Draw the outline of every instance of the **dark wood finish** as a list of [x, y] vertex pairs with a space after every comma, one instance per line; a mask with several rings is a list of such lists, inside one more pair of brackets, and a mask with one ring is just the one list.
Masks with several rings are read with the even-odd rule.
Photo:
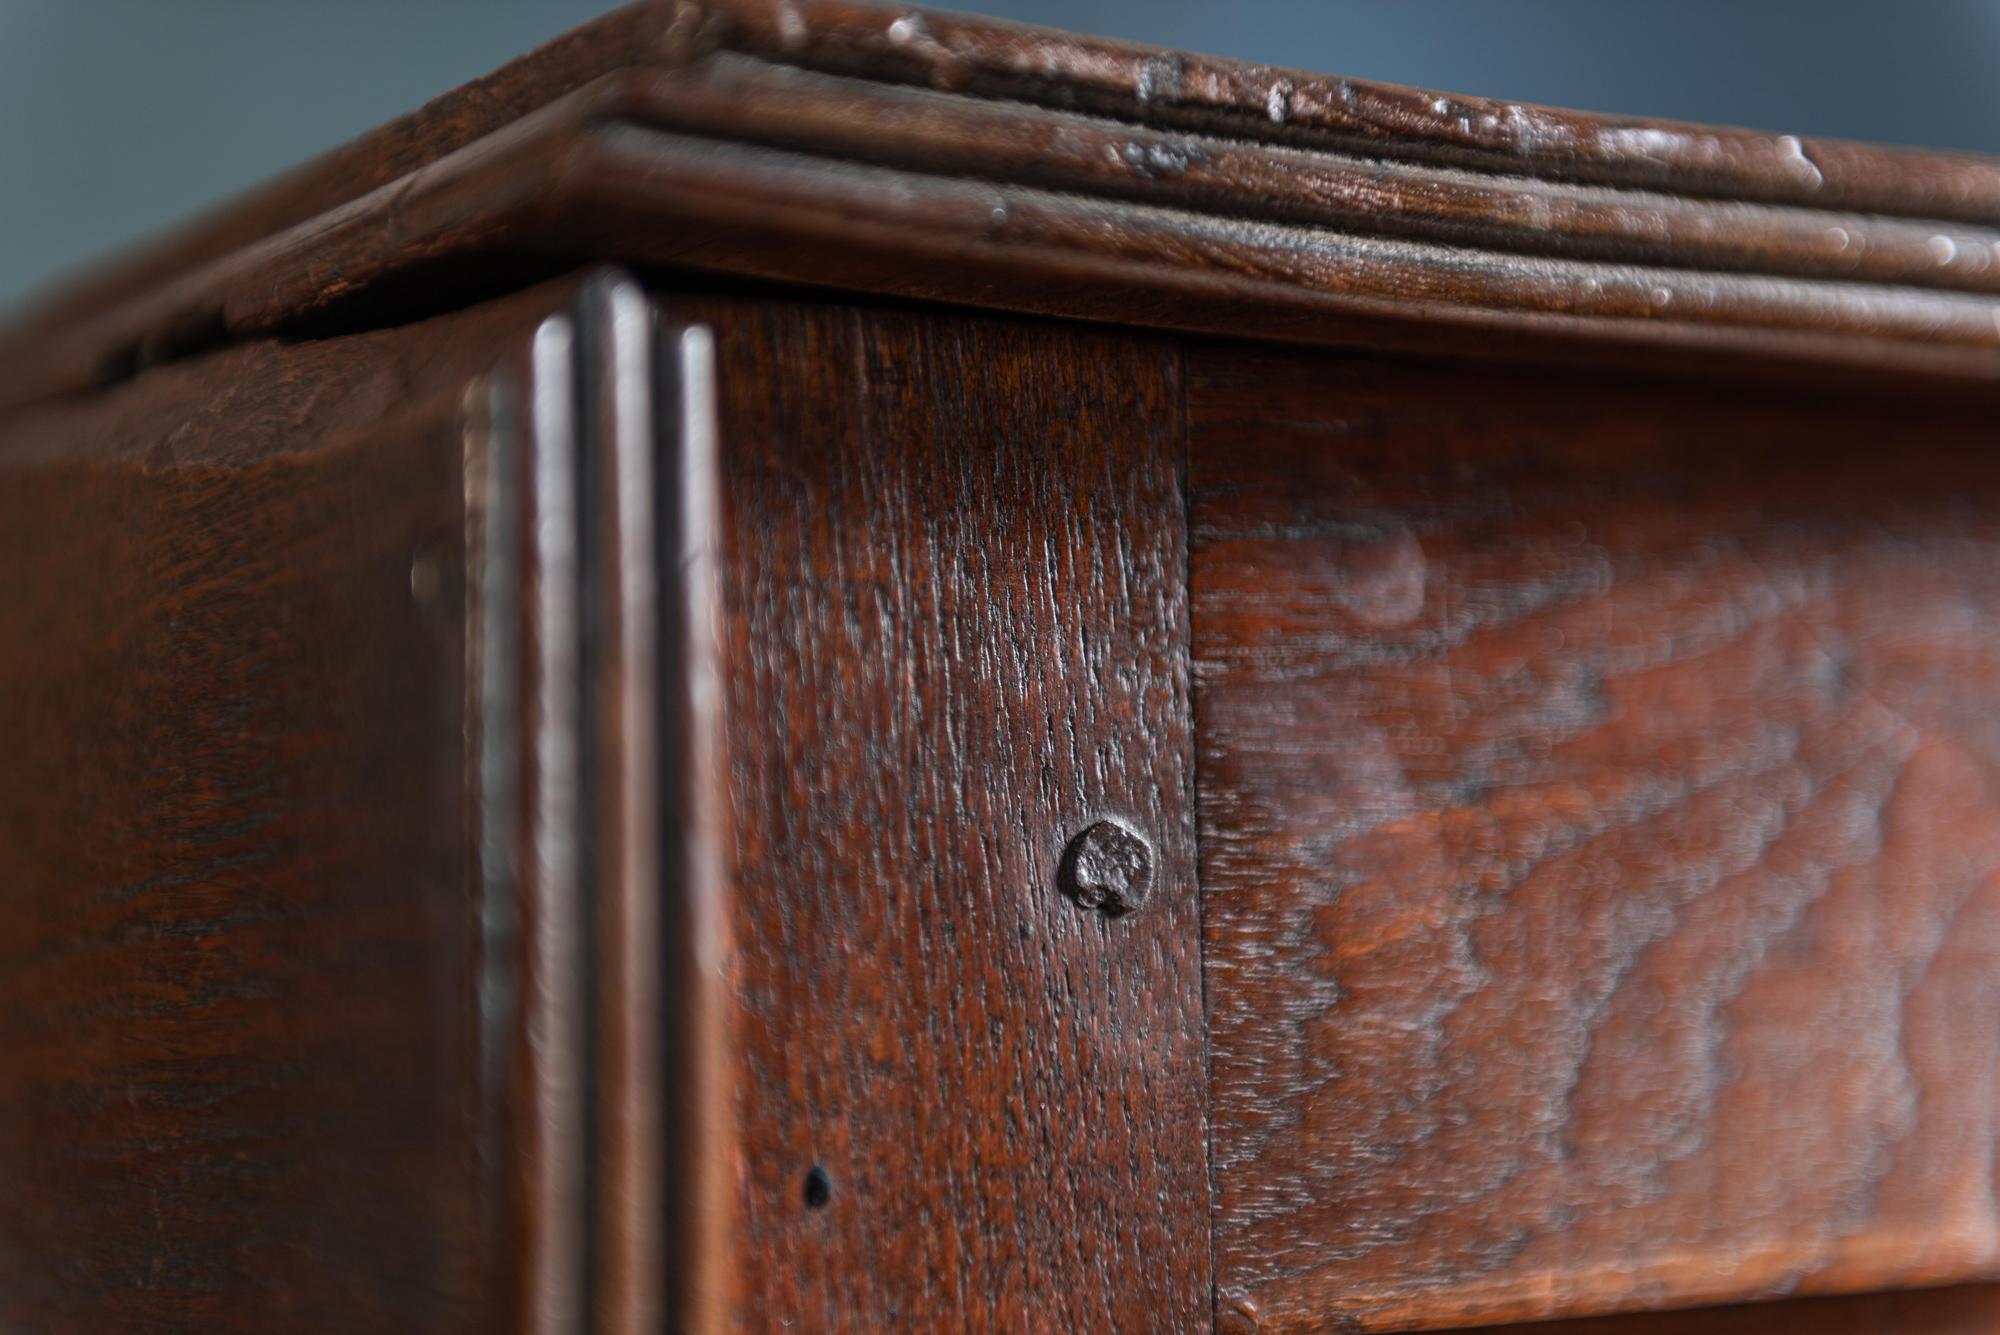
[[380, 132], [163, 246], [157, 256], [51, 302], [0, 345], [0, 405], [81, 388], [222, 339], [290, 328], [358, 300], [395, 303], [447, 262], [465, 268], [612, 259], [1125, 322], [1303, 340], [1601, 358], [1674, 350], [1718, 366], [1734, 355], [1993, 382], [2000, 372], [2000, 168], [1986, 159], [1592, 117], [1288, 73], [970, 19], [817, 0], [731, 0], [628, 10]]
[[[0, 1326], [43, 1332], [400, 1330], [624, 1335], [766, 1329], [1395, 1330], [1575, 1316], [1567, 1332], [1985, 1330], [1999, 1321], [1995, 1148], [2000, 977], [2000, 456], [2000, 162], [1440, 96], [847, 0], [661, 1], [613, 14], [205, 219], [0, 331], [0, 1295]], [[1099, 327], [875, 304], [889, 297], [1079, 318]], [[668, 310], [599, 262], [642, 263]]]
[[[595, 278], [406, 329], [296, 347], [256, 345], [164, 369], [94, 403], [46, 411], [11, 426], [0, 464], [0, 643], [31, 647], [0, 659], [10, 763], [0, 781], [9, 953], [0, 977], [0, 1312], [20, 1330], [578, 1330], [715, 1329], [720, 1245], [689, 1234], [726, 1216], [667, 1209], [664, 1181], [697, 1200], [730, 1157], [719, 1099], [716, 804], [691, 795], [719, 772], [713, 706], [676, 697], [664, 731], [637, 726], [660, 713], [652, 607], [669, 610], [673, 666], [690, 682], [714, 566], [680, 559], [713, 474], [707, 363], [670, 330], [659, 367], [649, 300], [631, 283]], [[688, 1004], [669, 1051], [661, 1027], [663, 932], [672, 932], [676, 999]], [[665, 788], [690, 815], [663, 870], [658, 813]], [[662, 1143], [662, 1070], [706, 1090], [679, 1096], [673, 1145]], [[672, 1223], [676, 1282], [666, 1292], [662, 1227]], [[664, 531], [652, 522], [660, 494], [677, 506]]]
[[[729, 303], [690, 308], [716, 327], [725, 500], [725, 695], [735, 817], [733, 892], [742, 1153], [739, 1324], [745, 1329], [1193, 1329], [1207, 1324], [1209, 1300], [1199, 925], [1194, 878], [1179, 376], [1171, 344], [1041, 325], [830, 308]], [[1058, 862], [1071, 835], [1106, 815], [1124, 819], [1153, 845], [1154, 879], [1145, 909], [1114, 919], [1080, 908], [1058, 889]]]
[[[19, 1331], [492, 1329], [501, 1295], [488, 1281], [509, 1211], [481, 1153], [503, 1135], [501, 1103], [479, 1099], [478, 942], [466, 888], [458, 537], [463, 516], [457, 388], [435, 349], [455, 342], [433, 326], [303, 349], [241, 348], [79, 407], [10, 426], [0, 466], [0, 679], [7, 764], [0, 768], [0, 861], [7, 939], [0, 999], [0, 1323]], [[457, 327], [455, 352], [496, 351], [518, 312]]]
[[476, 742], [482, 927], [490, 965], [480, 995], [516, 998], [489, 1016], [504, 1044], [520, 1233], [486, 1278], [512, 1298], [507, 1320], [524, 1333], [714, 1331], [726, 1314], [729, 1133], [723, 938], [721, 727], [714, 682], [716, 604], [713, 385], [706, 333], [660, 324], [645, 293], [629, 280], [596, 275], [568, 308], [538, 323], [476, 395], [467, 484], [477, 498], [470, 544], [480, 555], [469, 614], [476, 638], [470, 689], [482, 703]]
[[[2000, 167], [1987, 157], [1593, 114], [1287, 70], [936, 11], [829, 0], [659, 0], [615, 11], [189, 224], [147, 251], [70, 284], [44, 303], [38, 324], [71, 323], [397, 181], [616, 70], [676, 67], [714, 51], [735, 51], [810, 70], [939, 89], [1261, 144], [1301, 145], [1374, 159], [1464, 167], [1518, 182], [1578, 181], [1689, 196], [2000, 226]], [[1970, 255], [1948, 267], [1977, 272]]]
[[1584, 181], [1716, 197], [1991, 223], [2000, 222], [2000, 167], [1983, 155], [1896, 148], [1574, 111], [1327, 76], [903, 6], [880, 6], [848, 0], [749, 0], [700, 6], [718, 31], [712, 40], [802, 64], [1092, 112], [1120, 120], [1150, 120], [1265, 143], [1307, 143], [1378, 156], [1456, 164], [1510, 175]]
[[2000, 1326], [2000, 1286], [1962, 1286], [1942, 1289], [1897, 1291], [1830, 1298], [1811, 1298], [1711, 1308], [1515, 1325], [1497, 1328], [1497, 1335], [1988, 1335]]
[[1147, 119], [1115, 120], [957, 92], [860, 80], [718, 51], [681, 71], [626, 77], [622, 116], [655, 129], [809, 152], [834, 159], [1059, 189], [1219, 215], [1318, 225], [1372, 235], [1402, 236], [1497, 251], [1728, 272], [1762, 273], [1988, 292], [2000, 291], [2000, 229], [1794, 205], [1756, 207], [1694, 195], [1584, 187], [1546, 178], [1492, 175], [1424, 162], [1404, 162], [1172, 128]]
[[1990, 417], [1661, 383], [1210, 348], [1189, 369], [1194, 616], [1219, 1307], [1241, 1327], [1405, 1329], [1813, 1290], [1835, 1291], [1992, 1276], [2000, 1266], [1993, 1192], [2000, 977], [2000, 659], [2000, 526]]
[[[658, 708], [661, 756], [661, 977], [655, 985], [664, 1029], [661, 1252], [651, 1259], [667, 1330], [696, 1335], [725, 1328], [734, 1302], [733, 1222], [739, 1175], [734, 1126], [733, 996], [729, 971], [729, 771], [723, 720], [722, 507], [713, 338], [707, 328], [695, 325], [660, 340], [657, 422], [672, 437], [658, 451], [659, 641], [663, 695]], [[642, 1314], [622, 1325], [607, 1320], [606, 1328], [641, 1335], [650, 1328]], [[630, 1261], [643, 1266], [649, 1260], [634, 1246]]]

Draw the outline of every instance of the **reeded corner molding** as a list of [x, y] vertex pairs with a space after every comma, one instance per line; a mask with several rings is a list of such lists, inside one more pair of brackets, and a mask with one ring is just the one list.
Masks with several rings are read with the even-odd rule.
[[718, 667], [719, 542], [713, 368], [708, 331], [674, 324], [630, 278], [597, 273], [468, 394], [465, 415], [470, 727], [468, 755], [481, 934], [479, 999], [485, 1100], [516, 1111], [508, 1143], [508, 1211], [522, 1251], [510, 1301], [534, 1335], [598, 1330], [707, 1332], [721, 1329], [734, 1152], [730, 1128], [725, 868], [728, 817]]

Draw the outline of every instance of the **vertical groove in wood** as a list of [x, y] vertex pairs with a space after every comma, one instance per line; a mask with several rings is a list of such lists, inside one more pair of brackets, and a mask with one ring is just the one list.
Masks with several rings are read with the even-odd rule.
[[[515, 1136], [512, 1151], [520, 1176], [520, 1320], [527, 1330], [643, 1335], [714, 1330], [720, 1320], [727, 1237], [722, 1185], [734, 1174], [727, 1122], [722, 759], [717, 673], [713, 364], [706, 332], [659, 325], [647, 295], [627, 278], [600, 274], [584, 283], [571, 312], [548, 319], [501, 376], [490, 459], [489, 579], [474, 612], [482, 643], [509, 660], [479, 671], [492, 738], [484, 764], [493, 789], [481, 809], [518, 835], [488, 894], [510, 903], [520, 922]], [[490, 976], [497, 1003], [509, 1003], [504, 958]], [[515, 816], [498, 810], [512, 781]]]
[[727, 1197], [735, 1163], [729, 1136], [724, 872], [725, 784], [717, 678], [717, 514], [712, 343], [706, 331], [659, 321], [642, 289], [613, 276], [587, 285], [580, 311], [590, 336], [581, 352], [585, 474], [596, 504], [588, 526], [585, 573], [589, 719], [596, 853], [592, 866], [598, 951], [589, 981], [598, 1031], [592, 1044], [594, 1274], [592, 1328], [607, 1335], [651, 1335], [665, 1325], [678, 1335], [700, 1335], [720, 1329], [726, 1287]]
[[500, 1318], [492, 1181], [481, 1161], [475, 926], [467, 902], [463, 617], [458, 604], [465, 489], [458, 407], [466, 359], [488, 365], [522, 322], [518, 308], [323, 345], [244, 348], [7, 427], [0, 489], [0, 921], [0, 1327], [46, 1335], [133, 1331], [491, 1330]]
[[655, 412], [652, 311], [644, 293], [628, 280], [597, 280], [585, 290], [581, 319], [592, 335], [583, 368], [584, 447], [597, 465], [584, 470], [596, 504], [587, 533], [586, 585], [596, 593], [589, 631], [596, 644], [586, 691], [596, 716], [585, 725], [595, 746], [596, 966], [592, 972], [597, 1140], [593, 1157], [596, 1221], [594, 1330], [609, 1335], [656, 1335], [659, 1325], [663, 1201], [660, 1193], [661, 969], [659, 906], [661, 811], [658, 701], [662, 682], [658, 651], [659, 555], [655, 525]]
[[669, 326], [662, 330], [657, 356], [659, 439], [658, 497], [662, 690], [658, 716], [662, 768], [658, 815], [663, 837], [660, 1001], [666, 1021], [662, 1123], [666, 1215], [662, 1228], [663, 1303], [675, 1335], [715, 1335], [728, 1321], [733, 1269], [729, 1247], [739, 1165], [733, 1131], [733, 1070], [729, 989], [728, 758], [723, 721], [721, 594], [721, 512], [714, 343], [709, 329]]
[[1221, 1328], [1223, 1296], [1215, 1263], [1214, 1228], [1220, 1206], [1215, 1175], [1215, 1123], [1213, 1115], [1214, 1036], [1207, 1020], [1212, 1011], [1206, 962], [1208, 898], [1200, 890], [1205, 867], [1204, 830], [1201, 817], [1202, 781], [1202, 696], [1196, 676], [1195, 638], [1194, 453], [1195, 449], [1187, 340], [1174, 340], [1179, 437], [1181, 517], [1186, 530], [1182, 568], [1188, 606], [1185, 634], [1188, 649], [1186, 671], [1190, 741], [1188, 768], [1195, 817], [1192, 841], [1197, 890], [1197, 918], [1204, 949], [1199, 989], [1202, 1009], [1202, 1071], [1206, 1116], [1203, 1131], [1204, 1198], [1210, 1223], [1204, 1237], [1208, 1266], [1207, 1315], [1210, 1329]]
[[523, 512], [522, 581], [525, 624], [522, 645], [523, 766], [519, 897], [522, 917], [522, 1098], [518, 1153], [524, 1179], [521, 1315], [530, 1335], [574, 1335], [583, 1328], [586, 1298], [584, 1219], [587, 1199], [584, 974], [582, 727], [581, 507], [574, 319], [561, 314], [535, 330], [522, 365], [524, 445], [519, 496]]
[[[488, 1255], [501, 1256], [521, 1241], [520, 1191], [514, 1148], [520, 1110], [514, 1097], [519, 1074], [520, 910], [517, 870], [520, 767], [519, 648], [522, 626], [519, 551], [521, 518], [516, 489], [520, 435], [512, 386], [496, 373], [479, 377], [465, 393], [461, 410], [465, 505], [463, 559], [465, 599], [466, 811], [474, 938], [474, 1008], [476, 1017], [478, 1136], [475, 1149], [495, 1202], [485, 1221]], [[512, 1308], [518, 1297], [518, 1275], [495, 1287]]]
[[[11, 934], [0, 975], [0, 1324], [59, 1335], [115, 1329], [649, 1332], [661, 1327], [665, 1252], [661, 1113], [663, 989], [702, 1000], [696, 1091], [697, 1135], [672, 1142], [714, 1184], [734, 1180], [720, 1103], [722, 766], [716, 699], [714, 431], [706, 339], [676, 330], [657, 365], [650, 305], [630, 281], [601, 276], [383, 335], [232, 351], [12, 429], [0, 476], [0, 631], [35, 652], [0, 657], [0, 682], [26, 712], [0, 715], [12, 763], [0, 771], [0, 906]], [[713, 1330], [725, 1233], [714, 1210], [692, 1214], [707, 1324], [673, 1315], [675, 1331]], [[662, 882], [692, 902], [699, 932], [668, 932], [659, 912]], [[662, 975], [663, 933], [691, 952], [700, 976]], [[689, 810], [665, 870], [657, 845], [666, 808]], [[658, 708], [663, 675], [675, 684], [670, 721]], [[655, 529], [656, 507], [670, 493], [676, 518]]]
[[[742, 1162], [738, 1325], [747, 1328], [1202, 1329], [1209, 1307], [1202, 1025], [1192, 837], [1179, 397], [1170, 343], [1060, 326], [805, 306], [716, 302], [695, 308], [717, 327], [726, 522], [725, 641], [732, 803]], [[1081, 908], [1057, 889], [1058, 861], [1074, 833], [1107, 816], [1122, 819], [1152, 842], [1157, 867], [1150, 903], [1114, 921]]]

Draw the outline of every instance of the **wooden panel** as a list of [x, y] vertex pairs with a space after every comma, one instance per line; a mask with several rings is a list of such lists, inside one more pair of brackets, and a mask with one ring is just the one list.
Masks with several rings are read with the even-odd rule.
[[1398, 1329], [1982, 1277], [2000, 1260], [1994, 1160], [2000, 1004], [2000, 473], [1990, 416], [1926, 416], [1906, 405], [1760, 397], [1703, 386], [1211, 348], [1190, 363], [1192, 557], [1219, 1315], [1237, 1329]]
[[[716, 325], [725, 506], [725, 690], [732, 775], [741, 1188], [739, 1325], [748, 1329], [1189, 1329], [1207, 1324], [1209, 1303], [1198, 915], [1193, 860], [1179, 381], [1170, 344], [1056, 327], [875, 311], [720, 303], [692, 308]], [[1059, 859], [1073, 834], [1105, 817], [1125, 820], [1151, 844], [1154, 874], [1144, 907], [1114, 919], [1074, 903], [1057, 888]]]
[[2000, 1288], [1980, 1285], [1813, 1298], [1506, 1326], [1499, 1335], [1988, 1335], [2000, 1326]]
[[[405, 330], [289, 347], [257, 345], [159, 371], [100, 401], [43, 412], [8, 429], [0, 475], [0, 688], [20, 709], [0, 717], [0, 929], [0, 1324], [27, 1330], [631, 1332], [716, 1328], [713, 1179], [730, 1161], [711, 1102], [719, 1095], [718, 843], [716, 713], [703, 699], [658, 700], [662, 660], [687, 683], [712, 656], [713, 529], [711, 387], [699, 335], [671, 331], [656, 365], [654, 314], [635, 284], [598, 276]], [[662, 811], [676, 814], [674, 848], [659, 848]]]
[[460, 541], [463, 490], [456, 390], [422, 391], [449, 326], [328, 348], [242, 350], [87, 406], [11, 428], [0, 464], [0, 722], [0, 1194], [0, 1325], [34, 1331], [491, 1330], [497, 1314], [491, 1277], [500, 1191], [481, 1158], [496, 1127], [477, 1098], [476, 938], [467, 900]]

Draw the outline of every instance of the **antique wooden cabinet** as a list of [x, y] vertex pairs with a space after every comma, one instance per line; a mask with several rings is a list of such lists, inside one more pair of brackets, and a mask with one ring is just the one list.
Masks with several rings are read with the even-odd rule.
[[1568, 1333], [2000, 1330], [2000, 653], [2000, 162], [1441, 96], [841, 0], [723, 0], [625, 9], [278, 181], [29, 311], [0, 340], [0, 1324], [24, 1332], [1402, 1331], [1572, 1319]]

